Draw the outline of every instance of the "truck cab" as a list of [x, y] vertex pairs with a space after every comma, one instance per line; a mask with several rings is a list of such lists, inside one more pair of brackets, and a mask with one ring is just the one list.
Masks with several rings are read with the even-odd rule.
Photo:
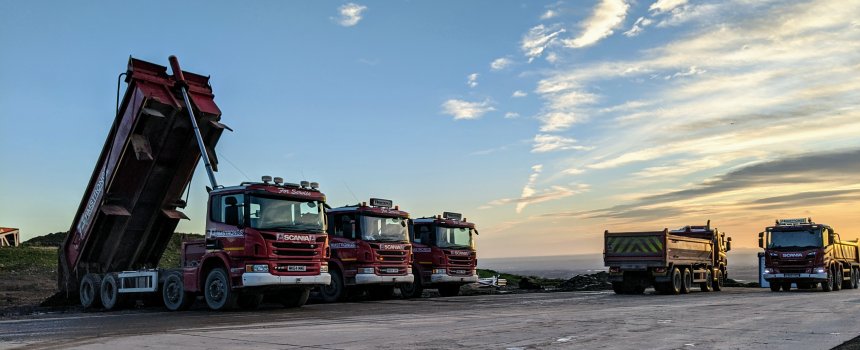
[[354, 205], [330, 209], [326, 212], [330, 224], [328, 228], [332, 252], [329, 262], [332, 283], [320, 288], [320, 297], [323, 302], [331, 302], [342, 300], [351, 292], [367, 291], [373, 299], [382, 299], [391, 297], [396, 286], [413, 283], [412, 260], [412, 247], [409, 241], [408, 228], [409, 213], [392, 204], [391, 200], [371, 198], [370, 203], [364, 202]]
[[415, 259], [413, 270], [416, 276], [414, 283], [401, 287], [401, 294], [406, 298], [420, 297], [425, 288], [437, 289], [442, 296], [454, 296], [459, 295], [460, 287], [465, 284], [478, 282], [476, 271], [477, 261], [475, 243], [475, 237], [478, 233], [474, 223], [468, 222], [459, 213], [445, 212], [434, 217], [426, 217], [413, 220], [411, 237]]
[[220, 188], [210, 191], [205, 241], [185, 242], [182, 249], [181, 262], [185, 293], [204, 292], [206, 303], [213, 309], [229, 308], [236, 304], [250, 309], [258, 306], [266, 294], [287, 306], [302, 306], [307, 300], [311, 288], [330, 283], [327, 260], [329, 252], [324, 211], [325, 195], [319, 191], [316, 183], [303, 182], [299, 184], [283, 183], [283, 179], [264, 176], [262, 183], [245, 182], [237, 186]]
[[844, 288], [856, 288], [858, 284], [858, 245], [856, 241], [842, 241], [831, 226], [815, 223], [809, 218], [781, 219], [776, 221], [774, 226], [767, 227], [764, 232], [759, 233], [759, 246], [764, 249], [765, 263], [763, 278], [769, 282], [772, 291], [789, 290], [794, 283], [799, 289], [810, 289], [821, 285], [823, 291], [838, 290]]

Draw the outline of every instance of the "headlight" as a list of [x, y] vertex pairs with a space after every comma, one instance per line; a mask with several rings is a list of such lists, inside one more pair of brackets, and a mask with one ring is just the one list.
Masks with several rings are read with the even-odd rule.
[[270, 271], [268, 265], [264, 264], [249, 264], [247, 265], [246, 266], [246, 272], [262, 273], [266, 273]]
[[822, 273], [826, 273], [826, 269], [823, 267], [819, 267], [814, 269], [815, 273], [819, 274]]
[[358, 273], [365, 274], [373, 274], [375, 273], [374, 268], [359, 268], [358, 271]]
[[773, 269], [771, 268], [765, 268], [764, 271], [765, 274], [771, 274], [773, 273]]
[[433, 274], [445, 274], [447, 273], [446, 269], [433, 269]]
[[324, 264], [320, 266], [320, 272], [323, 273], [327, 273], [329, 271], [328, 267], [329, 266]]

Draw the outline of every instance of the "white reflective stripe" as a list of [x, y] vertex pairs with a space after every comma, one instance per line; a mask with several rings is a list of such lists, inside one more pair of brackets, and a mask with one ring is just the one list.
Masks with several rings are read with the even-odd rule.
[[445, 274], [431, 274], [431, 283], [444, 283], [455, 282], [472, 283], [476, 283], [479, 279], [477, 275], [467, 276], [453, 276]]
[[327, 285], [331, 283], [331, 275], [328, 273], [322, 273], [318, 275], [302, 276], [280, 276], [269, 273], [247, 273], [247, 272], [242, 275], [243, 286], [248, 287], [278, 285]]

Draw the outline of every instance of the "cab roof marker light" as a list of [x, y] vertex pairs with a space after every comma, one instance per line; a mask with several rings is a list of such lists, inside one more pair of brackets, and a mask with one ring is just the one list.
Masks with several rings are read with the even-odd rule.
[[306, 188], [310, 186], [310, 183], [307, 181], [302, 181], [301, 180], [300, 185], [302, 188]]
[[267, 184], [273, 180], [272, 177], [273, 176], [265, 175], [261, 177], [262, 182]]
[[313, 189], [318, 189], [320, 185], [319, 184], [318, 182], [310, 182], [310, 187]]
[[284, 181], [282, 177], [274, 177], [273, 180], [276, 185], [281, 185]]

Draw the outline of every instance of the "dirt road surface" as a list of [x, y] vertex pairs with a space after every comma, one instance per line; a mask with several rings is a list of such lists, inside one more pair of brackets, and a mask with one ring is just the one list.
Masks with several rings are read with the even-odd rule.
[[156, 309], [35, 316], [31, 318], [0, 321], [0, 347], [106, 349], [127, 348], [250, 349], [398, 349], [407, 348], [570, 349], [830, 349], [860, 334], [860, 290], [845, 290], [838, 292], [774, 292], [748, 288], [729, 288], [722, 292], [673, 296], [653, 295], [621, 296], [606, 292], [577, 292], [479, 296], [311, 305], [298, 309], [282, 309], [272, 306], [255, 311], [211, 312], [199, 307], [192, 311], [173, 313]]

